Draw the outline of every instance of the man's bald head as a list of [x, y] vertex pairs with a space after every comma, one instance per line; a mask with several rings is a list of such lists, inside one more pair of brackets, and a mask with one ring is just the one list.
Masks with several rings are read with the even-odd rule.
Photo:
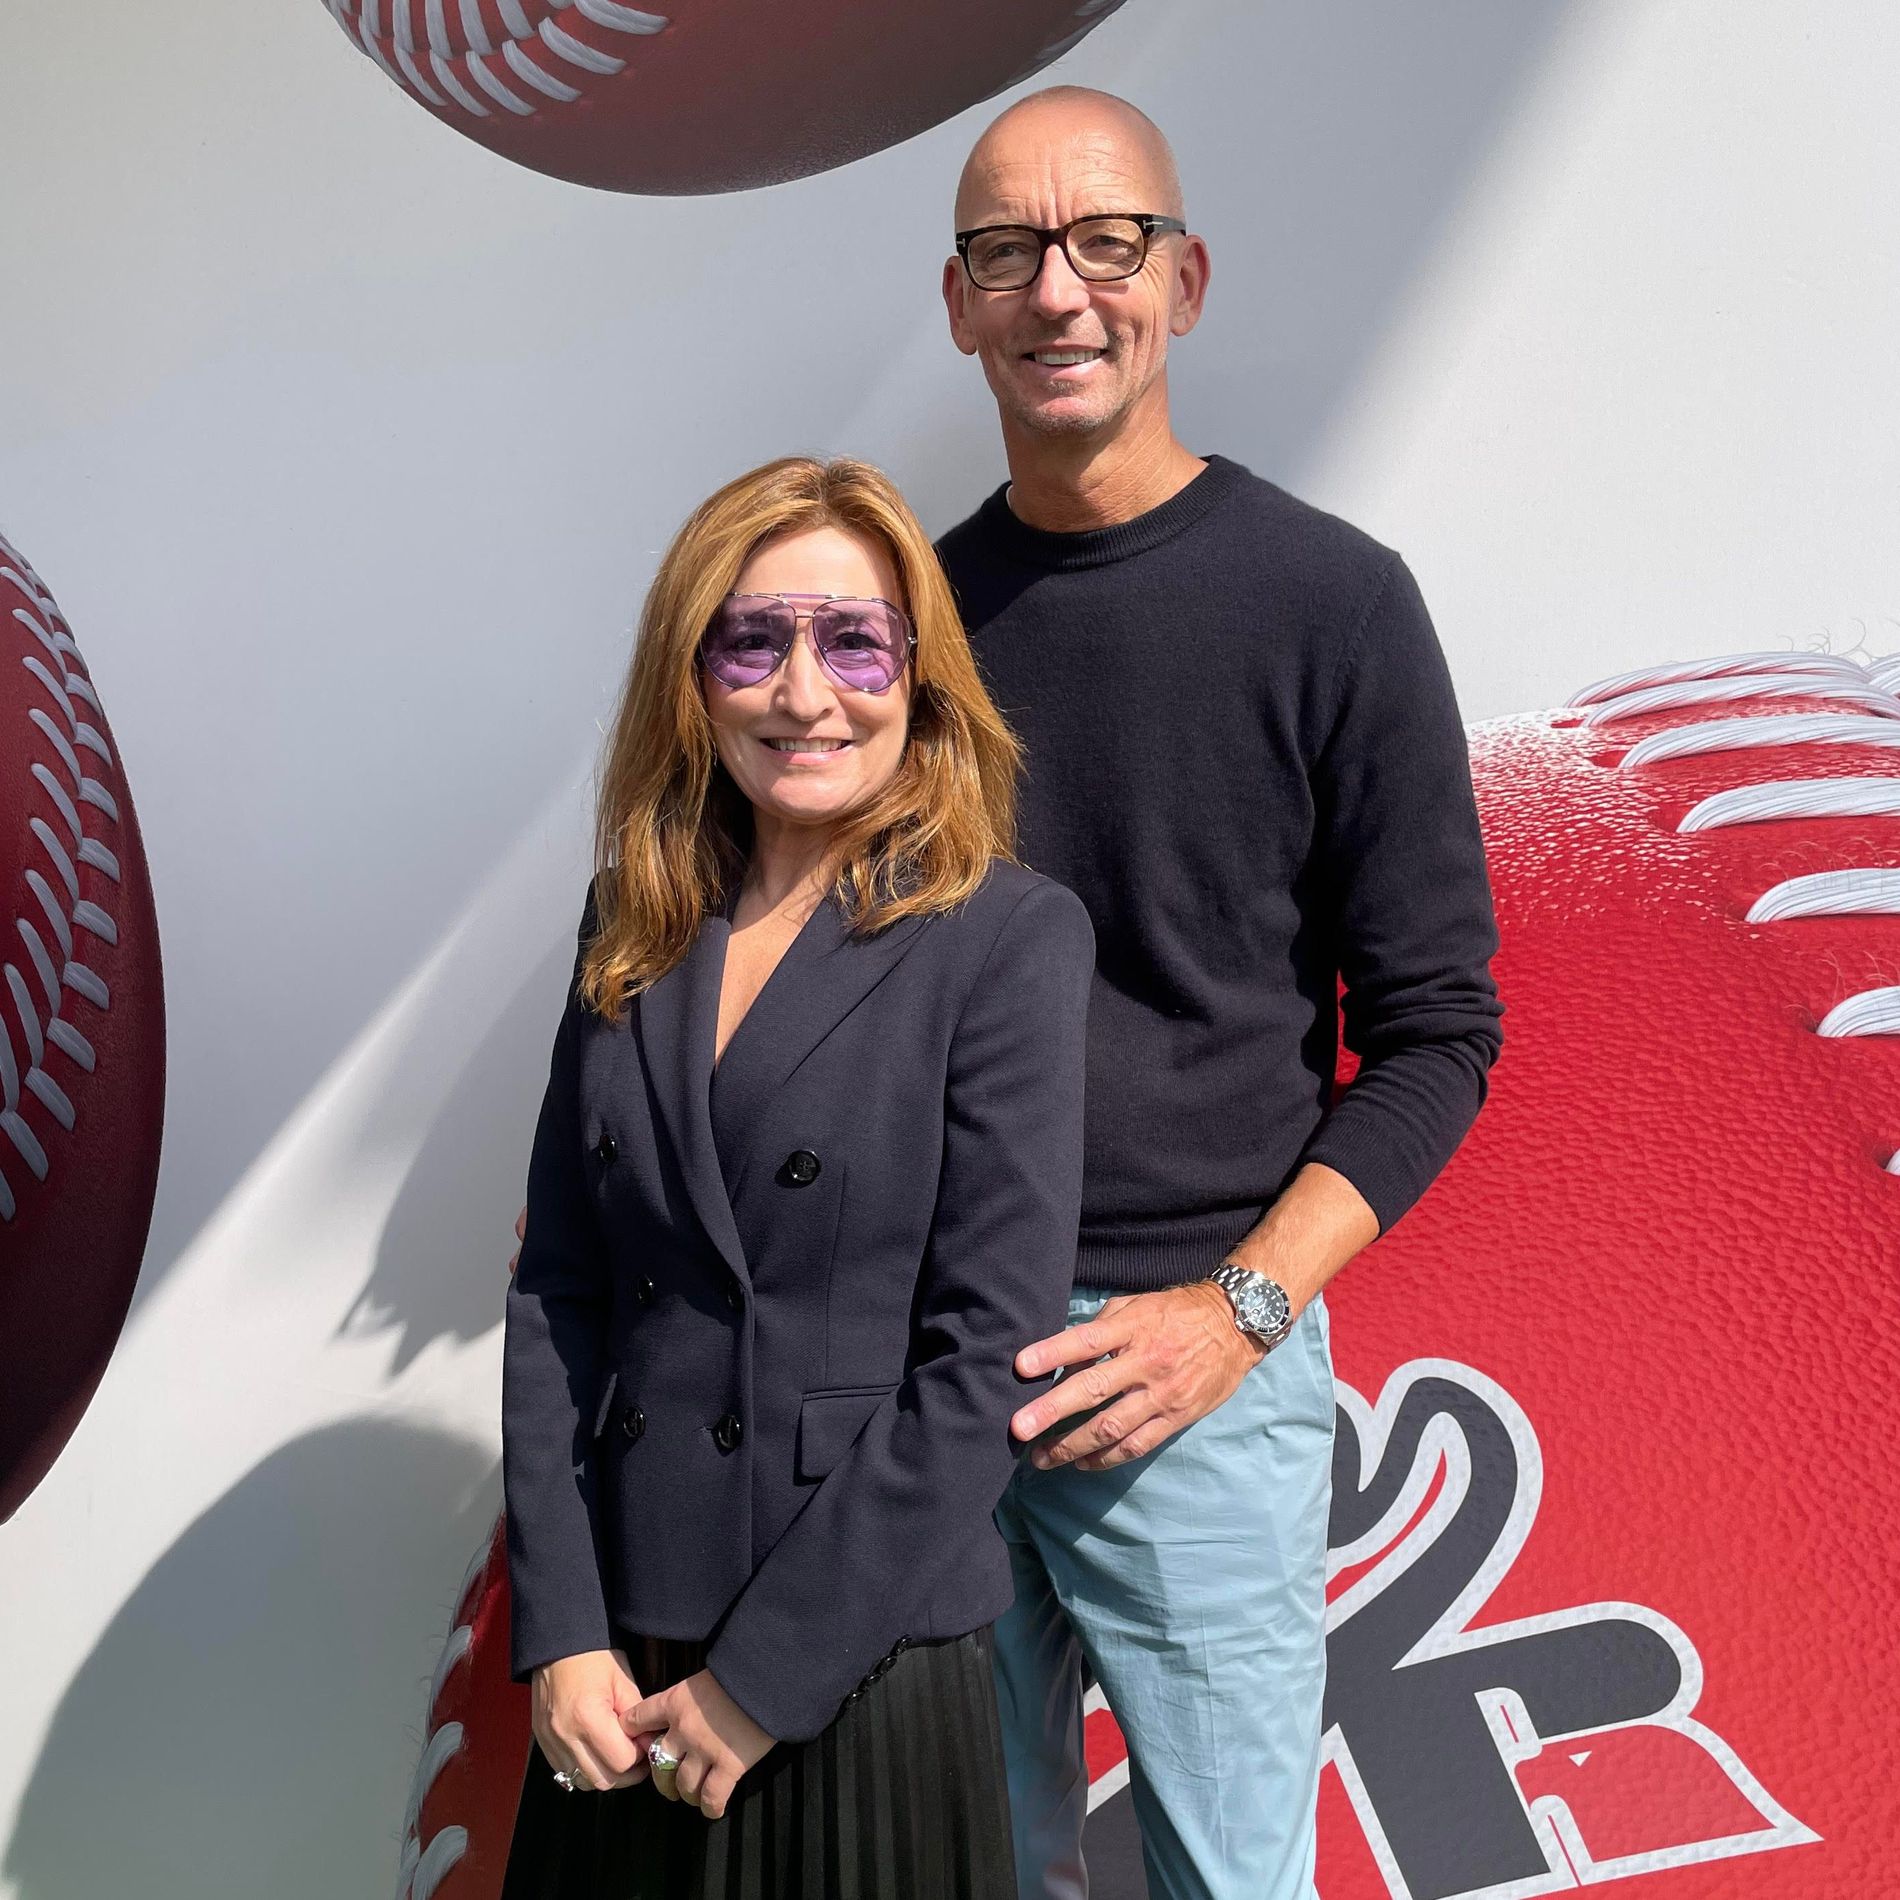
[[1119, 189], [1129, 195], [1122, 204], [1087, 205], [1086, 209], [1137, 209], [1186, 218], [1173, 150], [1155, 123], [1131, 103], [1107, 92], [1061, 84], [1027, 95], [1000, 114], [978, 138], [959, 177], [954, 222], [960, 230], [979, 222], [1015, 220], [1042, 223], [1048, 214], [1029, 215], [1037, 202], [1053, 202], [1073, 179], [1098, 189]]

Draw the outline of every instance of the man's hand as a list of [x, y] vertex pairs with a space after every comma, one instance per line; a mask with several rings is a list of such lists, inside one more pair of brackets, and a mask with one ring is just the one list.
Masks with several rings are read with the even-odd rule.
[[533, 1671], [531, 1687], [531, 1724], [535, 1738], [552, 1767], [570, 1773], [579, 1788], [598, 1790], [635, 1785], [649, 1774], [644, 1751], [629, 1734], [622, 1715], [640, 1703], [640, 1693], [623, 1652], [617, 1648], [580, 1653], [544, 1665]]
[[[518, 1241], [525, 1243], [525, 1235], [527, 1208], [525, 1204], [518, 1215], [514, 1230]], [[509, 1257], [508, 1272], [512, 1278], [518, 1266], [520, 1247]]]
[[722, 1815], [740, 1777], [777, 1744], [726, 1692], [709, 1670], [702, 1671], [624, 1711], [624, 1729], [645, 1739], [657, 1733], [680, 1762], [676, 1770], [654, 1772], [655, 1790], [669, 1800], [683, 1800], [698, 1807], [708, 1821]]
[[1107, 1407], [1030, 1457], [1040, 1469], [1072, 1462], [1080, 1469], [1105, 1469], [1141, 1456], [1223, 1404], [1265, 1352], [1237, 1328], [1233, 1307], [1218, 1285], [1201, 1283], [1110, 1299], [1092, 1319], [1024, 1348], [1014, 1361], [1020, 1375], [1033, 1378], [1058, 1366], [1079, 1367], [1011, 1419], [1012, 1435], [1027, 1443], [1065, 1418], [1100, 1405]]

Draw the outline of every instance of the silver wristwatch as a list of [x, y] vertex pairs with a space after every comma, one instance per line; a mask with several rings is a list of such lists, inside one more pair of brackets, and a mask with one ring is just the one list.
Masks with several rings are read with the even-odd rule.
[[1219, 1267], [1208, 1277], [1225, 1292], [1233, 1308], [1237, 1327], [1268, 1351], [1280, 1343], [1292, 1327], [1290, 1297], [1279, 1284], [1267, 1276], [1228, 1261]]

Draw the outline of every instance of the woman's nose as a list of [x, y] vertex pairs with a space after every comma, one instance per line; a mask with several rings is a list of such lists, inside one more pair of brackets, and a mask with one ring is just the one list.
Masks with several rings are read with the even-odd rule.
[[809, 621], [801, 616], [791, 648], [778, 672], [779, 697], [783, 709], [793, 717], [804, 719], [816, 717], [826, 709], [831, 696], [811, 636]]

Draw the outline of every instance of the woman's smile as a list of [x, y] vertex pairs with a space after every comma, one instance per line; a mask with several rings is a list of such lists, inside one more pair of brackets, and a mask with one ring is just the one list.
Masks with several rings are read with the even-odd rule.
[[787, 762], [822, 760], [847, 747], [853, 742], [847, 738], [825, 737], [763, 737], [760, 742]]

